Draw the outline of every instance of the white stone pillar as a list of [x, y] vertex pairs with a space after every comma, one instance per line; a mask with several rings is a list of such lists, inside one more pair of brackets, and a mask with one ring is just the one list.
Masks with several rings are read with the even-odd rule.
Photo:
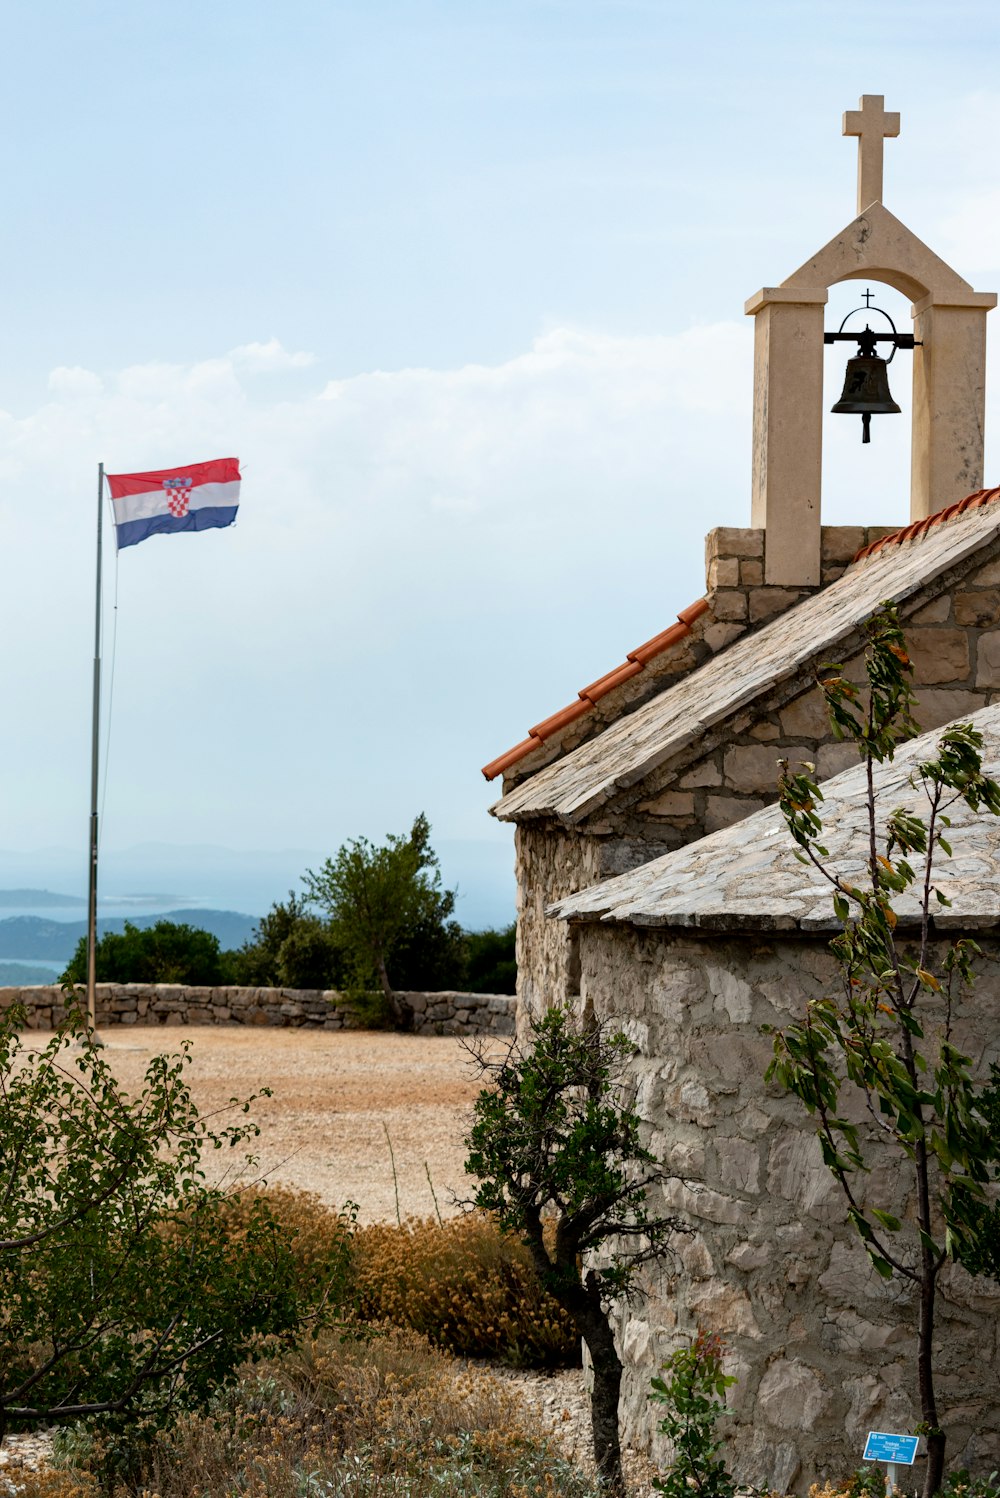
[[822, 467], [823, 317], [828, 290], [795, 288], [764, 288], [746, 303], [746, 313], [755, 317], [755, 357], [751, 527], [765, 529], [765, 583], [788, 586], [819, 586], [821, 565], [821, 523], [820, 506]]
[[911, 521], [921, 520], [982, 487], [985, 401], [986, 315], [997, 303], [997, 294], [969, 292], [966, 296], [929, 294], [913, 305], [914, 334], [921, 346], [914, 349], [911, 481]]

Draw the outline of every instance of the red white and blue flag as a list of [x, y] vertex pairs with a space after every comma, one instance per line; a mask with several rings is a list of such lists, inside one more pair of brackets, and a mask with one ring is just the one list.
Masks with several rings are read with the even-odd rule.
[[112, 497], [118, 550], [136, 544], [155, 534], [201, 530], [228, 526], [235, 520], [239, 503], [240, 473], [238, 459], [225, 458], [174, 469], [130, 474], [106, 475]]

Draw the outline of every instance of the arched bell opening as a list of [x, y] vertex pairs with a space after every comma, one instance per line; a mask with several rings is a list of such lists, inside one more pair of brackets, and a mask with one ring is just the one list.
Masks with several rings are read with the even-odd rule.
[[[875, 354], [886, 361], [885, 370], [877, 372], [899, 414], [877, 413], [869, 417], [870, 442], [863, 444], [863, 415], [833, 412], [834, 405], [852, 405], [851, 394], [870, 394], [871, 385], [856, 389], [865, 370], [856, 368], [857, 342], [837, 342], [823, 347], [822, 520], [825, 525], [868, 525], [876, 513], [880, 524], [904, 526], [909, 520], [911, 481], [913, 352], [878, 343]], [[824, 314], [825, 332], [863, 333], [866, 326], [879, 333], [889, 333], [891, 324], [874, 309], [883, 308], [899, 333], [912, 335], [911, 298], [881, 280], [869, 277], [832, 284]], [[865, 294], [870, 293], [870, 314], [865, 311]]]

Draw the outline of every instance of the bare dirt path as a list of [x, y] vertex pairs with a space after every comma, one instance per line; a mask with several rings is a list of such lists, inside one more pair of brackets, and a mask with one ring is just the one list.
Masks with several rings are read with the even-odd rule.
[[[451, 1037], [421, 1037], [380, 1033], [232, 1027], [112, 1027], [101, 1032], [108, 1058], [126, 1091], [138, 1090], [151, 1055], [176, 1050], [183, 1039], [192, 1040], [191, 1089], [202, 1114], [269, 1085], [274, 1096], [259, 1099], [251, 1112], [262, 1130], [253, 1150], [268, 1181], [311, 1191], [338, 1208], [349, 1199], [359, 1203], [359, 1221], [396, 1220], [396, 1203], [389, 1143], [394, 1157], [401, 1215], [431, 1216], [435, 1208], [427, 1175], [428, 1169], [443, 1216], [453, 1213], [452, 1195], [468, 1193], [463, 1138], [469, 1126], [471, 1105], [480, 1087], [463, 1042]], [[213, 1152], [205, 1161], [206, 1171], [216, 1180], [232, 1162]]]

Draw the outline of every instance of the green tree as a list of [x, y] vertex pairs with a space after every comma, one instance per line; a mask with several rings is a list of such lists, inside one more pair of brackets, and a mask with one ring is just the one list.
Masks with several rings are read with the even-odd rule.
[[[177, 1055], [154, 1057], [137, 1096], [127, 1097], [77, 1014], [37, 1052], [23, 1043], [24, 1011], [13, 1007], [0, 1016], [0, 1431], [82, 1418], [119, 1431], [131, 1421], [154, 1427], [177, 1408], [201, 1408], [246, 1358], [296, 1342], [317, 1309], [302, 1298], [289, 1231], [281, 1228], [261, 1195], [234, 1217], [230, 1195], [204, 1183], [200, 1160], [205, 1150], [235, 1151], [259, 1132], [249, 1120], [218, 1128], [198, 1114], [183, 1075], [189, 1061], [187, 1044]], [[331, 1258], [324, 1289], [334, 1291], [347, 1266]], [[233, 1104], [246, 1114], [252, 1100]]]
[[[952, 1018], [956, 993], [971, 985], [975, 942], [958, 940], [942, 955], [934, 938], [933, 911], [950, 903], [933, 879], [936, 859], [950, 856], [948, 812], [961, 802], [973, 812], [1000, 813], [1000, 786], [982, 771], [982, 736], [969, 724], [954, 724], [941, 735], [936, 755], [918, 764], [911, 782], [927, 798], [924, 817], [896, 808], [881, 824], [873, 770], [919, 731], [913, 717], [912, 669], [896, 610], [887, 604], [867, 623], [866, 690], [848, 680], [841, 665], [827, 666], [821, 683], [836, 734], [856, 743], [866, 772], [865, 841], [866, 884], [854, 884], [830, 866], [819, 809], [823, 798], [810, 766], [795, 774], [784, 763], [779, 803], [802, 860], [828, 880], [841, 932], [830, 944], [842, 971], [840, 989], [808, 1004], [802, 1021], [774, 1033], [774, 1059], [767, 1073], [795, 1094], [815, 1117], [823, 1158], [841, 1187], [848, 1217], [879, 1275], [909, 1280], [917, 1294], [916, 1375], [928, 1456], [924, 1493], [929, 1498], [942, 1486], [946, 1436], [939, 1423], [935, 1386], [934, 1326], [938, 1277], [950, 1256], [973, 1263], [981, 1245], [985, 1188], [997, 1147], [984, 1106], [983, 1081], [953, 1040]], [[902, 1219], [865, 1197], [861, 1180], [888, 1149], [897, 1157], [912, 1192], [912, 1211]], [[917, 937], [911, 944], [899, 938], [893, 896], [915, 896], [920, 911]]]
[[472, 1203], [495, 1215], [501, 1228], [524, 1238], [543, 1285], [571, 1317], [590, 1354], [593, 1371], [591, 1407], [595, 1463], [602, 1482], [613, 1495], [624, 1495], [618, 1423], [618, 1408], [622, 1370], [609, 1319], [613, 1303], [628, 1294], [639, 1266], [662, 1255], [673, 1233], [687, 1230], [674, 1216], [650, 1216], [646, 1206], [647, 1190], [666, 1177], [642, 1142], [627, 1067], [636, 1049], [625, 1035], [601, 1027], [579, 1028], [565, 1008], [555, 1007], [531, 1024], [526, 1048], [514, 1042], [500, 1061], [475, 1051], [479, 1067], [491, 1082], [476, 1099], [465, 1170], [480, 1180]]
[[338, 989], [345, 980], [346, 966], [344, 956], [327, 923], [309, 909], [305, 900], [290, 891], [286, 902], [275, 902], [268, 913], [258, 922], [251, 938], [237, 951], [227, 954], [234, 979], [238, 984], [255, 987], [282, 987], [300, 989]]
[[516, 991], [516, 923], [512, 922], [507, 928], [463, 932], [463, 960], [462, 987], [469, 992], [513, 995]]
[[[123, 933], [108, 932], [99, 938], [96, 950], [96, 973], [98, 981], [116, 983], [173, 983], [211, 986], [231, 981], [231, 969], [216, 936], [206, 930], [159, 919], [152, 927], [140, 928], [126, 920]], [[81, 938], [70, 962], [59, 981], [64, 984], [86, 983], [87, 964], [86, 938]]]
[[409, 835], [388, 835], [385, 844], [374, 845], [364, 838], [350, 840], [316, 872], [308, 871], [303, 878], [307, 898], [326, 913], [333, 938], [346, 957], [356, 991], [363, 990], [376, 982], [395, 1024], [406, 1025], [413, 1020], [399, 998], [390, 971], [395, 974], [405, 960], [410, 977], [414, 976], [413, 951], [437, 952], [460, 939], [459, 927], [449, 919], [455, 904], [455, 892], [442, 890], [438, 860], [430, 845], [430, 825], [422, 813], [415, 820]]

